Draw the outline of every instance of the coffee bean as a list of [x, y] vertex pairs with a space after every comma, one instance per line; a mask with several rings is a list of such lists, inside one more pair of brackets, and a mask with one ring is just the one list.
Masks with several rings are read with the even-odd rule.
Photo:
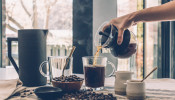
[[22, 98], [26, 97], [26, 95], [21, 95]]
[[113, 94], [111, 93], [107, 94], [112, 97], [113, 97]]
[[65, 82], [65, 80], [61, 80], [61, 82]]
[[84, 90], [84, 89], [76, 92], [70, 93], [68, 93], [64, 94], [62, 98], [61, 99], [71, 100], [73, 98], [74, 99], [75, 98], [77, 100], [117, 100], [117, 98], [112, 95], [114, 94], [108, 93], [110, 94], [96, 93], [91, 90], [92, 89]]
[[79, 77], [75, 75], [71, 75], [69, 76], [62, 76], [53, 78], [53, 80], [63, 82], [68, 82], [79, 81], [83, 81], [84, 79]]
[[77, 81], [82, 81], [82, 79], [77, 79]]

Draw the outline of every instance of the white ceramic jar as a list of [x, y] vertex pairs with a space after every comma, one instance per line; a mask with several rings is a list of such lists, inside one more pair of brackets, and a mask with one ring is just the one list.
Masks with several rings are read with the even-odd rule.
[[115, 85], [114, 83], [115, 87], [115, 92], [116, 94], [125, 95], [126, 93], [126, 84], [125, 84], [127, 80], [131, 80], [131, 79], [133, 72], [127, 71], [116, 71], [115, 74]]
[[127, 86], [126, 90], [127, 98], [131, 100], [131, 99], [138, 100], [142, 100], [146, 98], [145, 93], [145, 82], [141, 82], [140, 80], [128, 80], [127, 82]]

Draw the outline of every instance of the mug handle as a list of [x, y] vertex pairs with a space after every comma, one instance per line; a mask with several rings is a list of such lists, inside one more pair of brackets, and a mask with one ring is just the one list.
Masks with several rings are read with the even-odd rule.
[[41, 74], [45, 77], [49, 77], [50, 78], [49, 81], [51, 81], [47, 84], [51, 84], [52, 77], [51, 74], [51, 70], [49, 66], [49, 75], [46, 74], [48, 73], [45, 74], [42, 69], [44, 65], [48, 63], [49, 65], [49, 62], [47, 61], [43, 61], [40, 65], [39, 70]]
[[8, 50], [8, 57], [15, 69], [18, 74], [19, 74], [19, 68], [16, 63], [12, 56], [12, 41], [18, 41], [18, 38], [9, 38], [11, 37], [7, 38]]
[[107, 64], [111, 65], [113, 69], [111, 73], [112, 74], [110, 74], [106, 77], [110, 77], [114, 76], [115, 71], [115, 69], [116, 71], [115, 66], [112, 62], [108, 61], [107, 60]]
[[47, 61], [43, 61], [40, 65], [39, 70], [41, 74], [45, 77], [49, 77], [50, 75], [45, 74], [42, 69], [45, 64], [49, 62]]

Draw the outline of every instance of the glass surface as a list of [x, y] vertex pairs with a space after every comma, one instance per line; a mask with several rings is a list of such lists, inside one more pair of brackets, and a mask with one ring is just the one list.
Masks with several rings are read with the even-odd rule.
[[88, 57], [82, 57], [83, 62], [84, 74], [85, 83], [86, 87], [94, 88], [95, 89], [99, 88], [104, 87], [105, 75], [105, 69], [107, 62], [107, 57], [96, 57], [90, 56]]
[[[7, 47], [6, 38], [9, 37], [17, 37], [17, 30], [20, 29], [49, 29], [49, 32], [47, 38], [47, 56], [67, 56], [72, 48], [72, 18], [73, 14], [72, 10], [73, 0], [3, 0], [3, 6], [6, 10], [3, 11], [4, 19], [6, 16], [6, 21], [4, 21], [3, 31], [4, 30], [5, 30], [3, 36], [3, 56], [3, 66], [6, 66], [11, 65], [8, 59], [7, 54]], [[15, 43], [12, 43], [13, 56], [18, 63], [18, 44], [14, 42]]]

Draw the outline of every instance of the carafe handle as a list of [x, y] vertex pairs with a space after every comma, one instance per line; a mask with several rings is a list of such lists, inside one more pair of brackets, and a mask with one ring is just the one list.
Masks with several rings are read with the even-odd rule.
[[18, 41], [18, 38], [7, 38], [8, 50], [8, 57], [15, 69], [18, 74], [19, 74], [19, 68], [16, 63], [12, 56], [12, 51], [11, 44], [12, 46], [12, 41]]
[[111, 73], [112, 74], [110, 74], [107, 76], [105, 77], [110, 77], [114, 76], [115, 71], [115, 69], [116, 71], [115, 66], [112, 62], [108, 61], [106, 62], [111, 65], [113, 69]]

